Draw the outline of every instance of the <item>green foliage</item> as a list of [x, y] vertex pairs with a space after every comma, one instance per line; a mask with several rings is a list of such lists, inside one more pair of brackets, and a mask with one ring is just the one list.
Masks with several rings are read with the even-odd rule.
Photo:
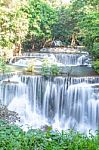
[[[37, 0], [32, 0], [29, 2], [29, 6], [27, 10], [29, 18], [29, 26], [28, 33], [24, 42], [23, 45], [24, 48], [32, 49], [36, 48], [40, 48], [44, 46], [46, 42], [55, 39], [61, 40], [64, 44], [65, 45], [69, 45], [71, 44], [72, 36], [74, 33], [76, 35], [75, 39], [78, 44], [83, 44], [86, 46], [90, 53], [92, 53], [93, 46], [96, 39], [99, 34], [99, 13], [98, 0], [92, 0], [94, 1], [88, 0], [82, 0], [84, 1], [78, 0], [71, 0], [71, 5], [67, 6], [63, 5], [58, 6], [57, 4], [60, 1], [56, 1], [52, 0], [53, 1], [46, 0], [46, 4], [43, 0], [35, 1]], [[51, 3], [53, 7], [53, 8], [47, 4]]]
[[2, 0], [0, 2], [0, 47], [4, 47], [3, 48], [7, 47], [9, 49], [13, 48], [14, 44], [19, 42], [20, 44], [24, 38], [27, 32], [28, 26], [28, 20], [27, 15], [22, 9], [27, 6], [27, 2], [24, 0], [20, 0], [15, 2], [11, 0], [6, 0], [8, 1]]
[[90, 51], [92, 51], [94, 43], [99, 34], [99, 29], [98, 25], [99, 27], [99, 22], [98, 17], [99, 19], [99, 13], [97, 12], [91, 12], [87, 14], [85, 15], [87, 16], [82, 17], [82, 19], [80, 23], [79, 24], [81, 29], [81, 33], [82, 31], [85, 37], [85, 41], [84, 42], [87, 47]]
[[92, 55], [96, 58], [95, 59], [99, 58], [99, 43], [98, 42], [94, 42], [92, 51]]
[[82, 36], [83, 40], [83, 44], [86, 46], [88, 51], [94, 55], [95, 54], [91, 51], [93, 51], [93, 47], [95, 42], [98, 36], [99, 39], [99, 18], [98, 20], [99, 16], [99, 7], [98, 3], [99, 4], [98, 0], [92, 0], [94, 1], [89, 0], [85, 1], [87, 0], [80, 1], [82, 0], [73, 0], [72, 5], [72, 10], [75, 15], [74, 14], [74, 18], [78, 19], [77, 20], [77, 24], [76, 25], [79, 29], [79, 35]]
[[51, 66], [48, 59], [46, 58], [47, 59], [43, 59], [43, 61], [41, 69], [41, 74], [44, 76], [49, 76], [50, 74], [50, 66]]
[[29, 65], [28, 68], [25, 69], [26, 72], [29, 72], [34, 73], [34, 65]]
[[6, 73], [7, 69], [5, 57], [1, 56], [3, 57], [0, 57], [0, 72], [4, 73], [5, 71]]
[[57, 64], [52, 64], [50, 68], [50, 72], [52, 76], [56, 76], [59, 75], [59, 66], [58, 68]]
[[13, 150], [11, 149], [20, 150], [98, 150], [99, 148], [99, 133], [97, 130], [96, 135], [97, 136], [93, 136], [89, 131], [89, 137], [83, 134], [70, 130], [68, 132], [62, 131], [61, 133], [59, 132], [55, 132], [51, 130], [48, 129], [47, 131], [35, 130], [31, 129], [27, 132], [22, 131], [21, 129], [14, 125], [10, 125], [3, 121], [0, 121], [0, 149], [3, 150]]
[[[23, 46], [24, 48], [27, 47], [29, 48], [30, 49], [39, 48], [43, 47], [43, 46], [46, 42], [47, 41], [51, 39], [52, 39], [51, 27], [52, 27], [55, 22], [56, 18], [56, 14], [54, 9], [46, 3], [44, 1], [40, 0], [36, 1], [38, 0], [30, 0], [29, 2], [29, 6], [27, 10], [26, 10], [28, 14], [29, 18], [29, 26], [28, 33], [24, 42], [23, 41]], [[29, 43], [29, 47], [28, 46], [28, 42]]]
[[58, 65], [53, 62], [51, 62], [47, 59], [44, 59], [42, 64], [41, 73], [43, 76], [47, 76], [52, 75], [50, 76], [55, 76], [59, 75], [59, 71], [60, 73], [59, 68], [60, 67], [56, 66]]
[[65, 45], [70, 45], [71, 41], [71, 37], [73, 32], [75, 31], [76, 23], [77, 23], [76, 19], [72, 13], [71, 7], [67, 8], [69, 7], [60, 7], [57, 11], [57, 20], [55, 24], [52, 29], [53, 38], [61, 40], [64, 44]]
[[77, 42], [85, 45], [91, 54], [93, 54], [96, 58], [96, 51], [97, 51], [94, 45], [97, 45], [93, 43], [95, 43], [97, 38], [99, 39], [99, 9], [98, 0], [71, 0], [71, 4], [67, 6], [65, 5], [61, 5], [61, 1], [57, 0], [57, 1], [53, 0], [49, 1], [50, 0], [23, 0], [15, 1], [15, 2], [11, 0], [4, 1], [6, 0], [1, 0], [0, 3], [0, 47], [6, 48], [4, 47], [6, 47], [10, 49], [13, 48], [16, 43], [17, 43], [23, 46], [23, 50], [28, 50], [32, 51], [33, 49], [37, 49], [45, 46], [47, 42], [54, 40], [61, 40], [64, 44], [65, 45], [70, 45], [73, 36], [75, 33]]
[[50, 74], [50, 70], [49, 66], [48, 66], [44, 64], [43, 63], [41, 70], [41, 74], [44, 76], [49, 76]]
[[93, 62], [93, 67], [98, 74], [99, 72], [99, 60], [97, 60]]
[[35, 72], [35, 65], [36, 59], [34, 59], [28, 62], [28, 66], [25, 70], [25, 71], [33, 73]]

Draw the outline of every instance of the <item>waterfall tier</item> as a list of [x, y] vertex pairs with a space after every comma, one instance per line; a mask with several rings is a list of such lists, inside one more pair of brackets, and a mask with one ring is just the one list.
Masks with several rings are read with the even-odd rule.
[[10, 82], [1, 81], [0, 88], [0, 94], [1, 102], [6, 105], [7, 105], [10, 110], [16, 111], [20, 115], [21, 119], [20, 124], [27, 124], [33, 127], [33, 128], [37, 128], [47, 124], [52, 126], [53, 128], [57, 128], [58, 130], [63, 129], [65, 130], [69, 128], [73, 128], [76, 130], [84, 131], [88, 131], [89, 129], [96, 130], [99, 126], [99, 77], [82, 77], [78, 78], [74, 77], [59, 77], [49, 78], [45, 79], [44, 77], [40, 76], [24, 76], [19, 75], [21, 76], [14, 76], [10, 80]]
[[39, 61], [34, 65], [39, 65], [39, 67], [42, 63], [42, 59], [47, 58], [57, 63], [57, 65], [66, 66], [72, 66], [70, 65], [74, 66], [87, 65], [87, 66], [90, 65], [90, 61], [89, 56], [86, 52], [86, 54], [74, 54], [58, 53], [23, 53], [23, 55], [19, 57], [17, 56], [13, 58], [10, 60], [10, 64], [21, 66], [27, 67], [27, 66], [29, 62], [29, 61], [35, 59]]

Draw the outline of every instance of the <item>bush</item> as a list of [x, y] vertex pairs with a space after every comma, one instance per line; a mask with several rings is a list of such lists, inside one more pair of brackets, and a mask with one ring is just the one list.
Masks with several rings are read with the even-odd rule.
[[50, 76], [55, 76], [59, 75], [59, 71], [60, 73], [58, 65], [53, 62], [51, 62], [47, 59], [44, 59], [42, 64], [41, 73], [43, 76], [47, 76], [52, 75]]
[[34, 60], [30, 60], [28, 63], [28, 66], [25, 70], [25, 71], [33, 73], [35, 72], [35, 65], [36, 59], [32, 59]]
[[89, 132], [89, 137], [85, 135], [72, 130], [70, 130], [67, 132], [62, 131], [61, 133], [59, 132], [55, 132], [49, 129], [49, 127], [47, 131], [36, 130], [31, 129], [27, 132], [25, 132], [21, 129], [14, 125], [10, 125], [7, 123], [3, 121], [0, 121], [0, 150], [99, 150], [99, 133], [97, 130], [96, 136], [94, 136], [90, 133]]
[[97, 60], [93, 62], [93, 67], [98, 74], [99, 72], [99, 60]]
[[32, 64], [28, 66], [25, 70], [25, 71], [33, 73], [34, 71], [34, 64], [33, 66]]
[[7, 71], [7, 69], [5, 57], [1, 56], [0, 57], [0, 71], [3, 73]]
[[97, 42], [95, 42], [93, 46], [92, 53], [93, 56], [97, 59], [99, 59], [99, 43]]
[[59, 75], [59, 68], [56, 64], [52, 64], [50, 68], [50, 73], [52, 76], [56, 76]]

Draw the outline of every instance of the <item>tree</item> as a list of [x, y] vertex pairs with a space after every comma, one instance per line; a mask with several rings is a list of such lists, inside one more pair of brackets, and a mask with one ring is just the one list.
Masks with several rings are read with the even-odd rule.
[[[53, 25], [55, 22], [56, 18], [56, 14], [53, 8], [46, 3], [40, 0], [36, 1], [37, 0], [30, 0], [29, 5], [28, 11], [27, 9], [26, 11], [28, 12], [29, 20], [29, 28], [28, 33], [24, 42], [23, 43], [24, 48], [29, 49], [39, 48], [43, 47], [45, 42], [52, 39], [52, 33], [51, 29]], [[29, 46], [28, 44], [29, 42]]]
[[[80, 36], [82, 36], [84, 40], [83, 41], [83, 42], [89, 51], [90, 52], [95, 55], [96, 55], [94, 50], [94, 54], [93, 52], [95, 43], [99, 38], [98, 34], [99, 36], [99, 12], [98, 1], [96, 0], [90, 1], [92, 0], [84, 0], [82, 1], [78, 0], [74, 0], [72, 4], [72, 9], [75, 14], [75, 16], [77, 19], [77, 25], [79, 28], [80, 33], [79, 31]], [[97, 56], [99, 56], [98, 54]]]
[[79, 31], [77, 27], [77, 20], [74, 14], [73, 12], [72, 14], [72, 9], [69, 5], [69, 7], [67, 6], [63, 6], [57, 10], [57, 12], [58, 18], [56, 23], [53, 27], [53, 37], [56, 39], [58, 39], [65, 43], [65, 45], [69, 45], [68, 44], [70, 45], [72, 40], [72, 35], [74, 35], [74, 34], [76, 35], [75, 33]]
[[0, 47], [3, 48], [7, 47], [9, 49], [14, 48], [12, 47], [16, 45], [16, 43], [21, 45], [21, 42], [24, 38], [27, 33], [28, 27], [28, 22], [27, 15], [23, 10], [23, 8], [27, 6], [28, 4], [26, 0], [12, 1], [14, 0], [3, 0], [1, 1], [0, 2]]

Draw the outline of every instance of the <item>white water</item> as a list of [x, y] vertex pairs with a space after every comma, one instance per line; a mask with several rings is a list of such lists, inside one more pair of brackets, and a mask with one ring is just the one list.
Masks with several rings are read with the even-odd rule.
[[73, 128], [82, 132], [87, 132], [91, 128], [94, 132], [99, 126], [99, 87], [98, 89], [99, 83], [99, 77], [93, 77], [71, 78], [71, 81], [66, 78], [60, 77], [56, 77], [52, 79], [50, 78], [47, 80], [40, 76], [14, 76], [11, 80], [12, 82], [5, 83], [1, 83], [0, 88], [0, 96], [2, 99], [2, 103], [8, 105], [8, 109], [15, 111], [18, 113], [21, 119], [20, 120], [19, 125], [23, 125], [23, 127], [25, 130], [28, 126], [34, 128], [39, 128], [47, 124], [52, 126], [54, 130], [55, 129], [62, 130], [62, 129], [67, 130], [65, 129]]
[[31, 53], [31, 56], [30, 53], [28, 57], [28, 52], [27, 54], [23, 54], [25, 55], [19, 57], [15, 57], [10, 60], [10, 64], [20, 66], [26, 67], [28, 66], [30, 62], [34, 62], [32, 63], [36, 66], [41, 66], [42, 64], [42, 60], [46, 58], [47, 60], [48, 58], [48, 61], [52, 63], [56, 63], [59, 66], [76, 66], [85, 65], [89, 66], [90, 64], [90, 62], [88, 54], [69, 54], [59, 53], [55, 54], [45, 53]]
[[29, 129], [27, 128], [32, 128], [36, 129], [34, 128], [39, 128], [45, 124], [46, 124], [46, 120], [39, 114], [31, 109], [31, 106], [28, 99], [26, 94], [24, 95], [23, 95], [20, 97], [15, 97], [13, 98], [11, 103], [8, 105], [8, 109], [13, 111], [17, 112], [20, 118], [20, 122], [15, 122], [18, 123], [16, 124], [20, 126], [25, 130]]
[[88, 56], [89, 57], [87, 53], [87, 55], [85, 54], [66, 54], [62, 53], [64, 54], [57, 54], [55, 55], [58, 61], [66, 65], [67, 66], [74, 66], [87, 65], [87, 67], [90, 63]]
[[47, 60], [49, 65], [52, 64], [57, 64], [59, 66], [63, 66], [65, 65], [59, 62], [58, 61], [54, 55], [52, 54], [47, 55], [45, 54], [42, 55], [41, 53], [41, 55], [37, 53], [38, 54], [34, 54], [34, 56], [28, 56], [24, 57], [26, 56], [16, 57], [11, 59], [9, 64], [18, 66], [27, 67], [32, 64], [36, 67], [39, 67], [37, 66], [41, 67], [43, 63], [43, 60], [47, 59], [45, 60]]

